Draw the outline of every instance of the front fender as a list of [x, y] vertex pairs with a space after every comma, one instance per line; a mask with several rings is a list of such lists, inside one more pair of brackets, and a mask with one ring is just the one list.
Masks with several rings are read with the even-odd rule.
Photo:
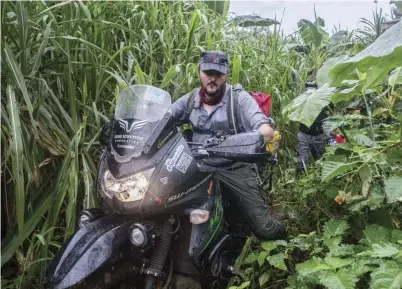
[[50, 289], [64, 289], [76, 284], [88, 276], [105, 263], [113, 254], [118, 247], [124, 243], [129, 241], [128, 232], [128, 227], [131, 223], [117, 218], [113, 216], [107, 216], [90, 223], [76, 232], [68, 242], [61, 248], [52, 261], [47, 272], [47, 278]]

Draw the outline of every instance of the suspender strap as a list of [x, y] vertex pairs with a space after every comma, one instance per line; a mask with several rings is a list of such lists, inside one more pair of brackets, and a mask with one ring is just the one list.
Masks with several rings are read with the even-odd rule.
[[229, 130], [230, 134], [236, 134], [242, 132], [242, 128], [238, 120], [238, 98], [239, 94], [243, 87], [239, 84], [235, 84], [237, 85], [234, 85], [229, 93], [227, 105], [227, 116], [229, 124]]
[[190, 93], [187, 103], [186, 111], [185, 109], [186, 114], [190, 115], [193, 109], [195, 104], [195, 100], [196, 96], [199, 91], [199, 89], [197, 88]]

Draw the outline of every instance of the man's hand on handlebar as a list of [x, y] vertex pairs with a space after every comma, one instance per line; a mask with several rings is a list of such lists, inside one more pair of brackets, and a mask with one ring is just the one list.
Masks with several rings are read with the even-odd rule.
[[269, 143], [274, 137], [274, 130], [269, 124], [263, 123], [259, 128], [259, 132], [263, 135], [265, 144]]

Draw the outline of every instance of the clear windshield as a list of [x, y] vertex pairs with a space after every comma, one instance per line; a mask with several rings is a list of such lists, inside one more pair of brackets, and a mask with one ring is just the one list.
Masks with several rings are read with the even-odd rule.
[[127, 87], [121, 91], [118, 97], [115, 110], [115, 119], [127, 119], [146, 120], [150, 122], [157, 122], [165, 115], [171, 104], [171, 98], [168, 92], [158, 88], [148, 85], [133, 85]]
[[115, 115], [116, 122], [114, 128], [114, 132], [112, 144], [112, 152], [118, 161], [128, 161], [132, 157], [136, 157], [140, 155], [146, 143], [152, 134], [156, 126], [165, 115], [171, 104], [171, 96], [165, 91], [155, 87], [147, 85], [134, 85], [128, 87], [121, 91], [116, 102]]

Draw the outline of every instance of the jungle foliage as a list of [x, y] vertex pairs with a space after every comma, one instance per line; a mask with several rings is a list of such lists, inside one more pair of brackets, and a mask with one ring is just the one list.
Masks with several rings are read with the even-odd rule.
[[[2, 34], [1, 77], [1, 97], [2, 284], [2, 288], [42, 288], [46, 266], [63, 243], [74, 232], [77, 213], [83, 208], [97, 206], [93, 182], [101, 146], [98, 141], [100, 128], [111, 116], [118, 91], [127, 84], [146, 83], [164, 88], [176, 99], [198, 85], [197, 63], [202, 50], [213, 49], [226, 51], [231, 61], [230, 83], [240, 82], [249, 91], [263, 91], [273, 96], [272, 114], [282, 134], [279, 165], [273, 168], [274, 182], [268, 196], [275, 212], [282, 216], [290, 234], [289, 239], [263, 243], [256, 248], [247, 243], [237, 265], [242, 276], [233, 280], [233, 288], [395, 288], [402, 287], [402, 189], [402, 41], [402, 21], [380, 35], [366, 31], [338, 31], [330, 37], [325, 30], [325, 21], [317, 16], [314, 21], [300, 20], [298, 32], [285, 38], [275, 20], [248, 31], [228, 18], [228, 1], [213, 1], [206, 4], [202, 1], [140, 1], [136, 2], [84, 1], [49, 2], [45, 1], [3, 1], [1, 7]], [[314, 164], [301, 179], [294, 179], [296, 135], [298, 121], [310, 125], [321, 109], [331, 101], [335, 103], [335, 113], [325, 121], [325, 130], [340, 127], [346, 139], [346, 144], [328, 147], [324, 158]], [[316, 78], [320, 88], [314, 93], [303, 93], [304, 83], [311, 72]], [[361, 110], [360, 114], [349, 113], [350, 107]]]

